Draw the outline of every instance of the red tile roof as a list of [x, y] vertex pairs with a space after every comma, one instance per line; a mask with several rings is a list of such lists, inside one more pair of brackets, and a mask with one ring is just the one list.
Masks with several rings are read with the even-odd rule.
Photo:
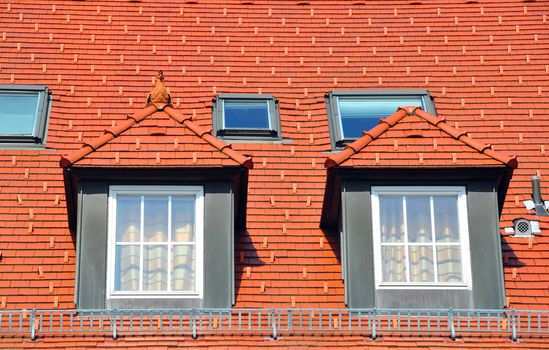
[[464, 131], [455, 128], [448, 124], [444, 118], [439, 118], [424, 111], [419, 107], [409, 107], [400, 108], [392, 115], [380, 121], [378, 125], [370, 130], [364, 132], [362, 137], [347, 145], [344, 150], [339, 153], [328, 156], [325, 162], [327, 168], [338, 167], [412, 167], [416, 168], [431, 167], [462, 167], [507, 166], [515, 169], [518, 165], [516, 157], [510, 157], [495, 151], [490, 146], [474, 140]]
[[[120, 164], [130, 166], [130, 154], [148, 153], [142, 164], [156, 164], [158, 151], [161, 164], [169, 159], [184, 165], [197, 152], [197, 161], [207, 152], [233, 165], [243, 164], [158, 110], [117, 138], [104, 130], [133, 122], [125, 117], [145, 101], [159, 67], [166, 73], [174, 108], [203, 130], [211, 128], [211, 100], [216, 93], [271, 93], [279, 100], [283, 142], [233, 144], [234, 151], [254, 157], [255, 168], [249, 171], [247, 232], [237, 234], [235, 243], [236, 307], [345, 307], [338, 234], [318, 228], [327, 173], [321, 164], [331, 151], [325, 95], [329, 90], [428, 88], [445, 123], [491, 145], [495, 153], [514, 154], [521, 160], [514, 173], [500, 219], [507, 304], [511, 308], [549, 308], [549, 219], [533, 215], [522, 202], [531, 198], [530, 176], [541, 175], [543, 199], [549, 199], [549, 6], [544, 1], [480, 0], [477, 2], [394, 1], [0, 1], [0, 84], [42, 84], [50, 87], [52, 94], [46, 149], [0, 149], [0, 308], [74, 308], [75, 244], [68, 226], [60, 155], [91, 152], [80, 162], [90, 165], [115, 165], [118, 151]], [[542, 233], [531, 239], [511, 237], [502, 230], [521, 217], [539, 221]], [[455, 347], [463, 344], [429, 340], [392, 339], [391, 346]], [[190, 137], [202, 148], [175, 160], [174, 137]], [[419, 163], [417, 147], [425, 147], [423, 159], [427, 165], [433, 146], [415, 144], [433, 138], [399, 138], [398, 150], [403, 151], [402, 141], [411, 142], [414, 148], [409, 161]], [[465, 147], [469, 156], [482, 161], [493, 159], [460, 139], [445, 138], [449, 146]], [[511, 343], [486, 337], [465, 344], [470, 347], [504, 348]], [[229, 341], [256, 349], [258, 340], [234, 336], [217, 340], [219, 346]], [[37, 346], [19, 338], [5, 346], [7, 348]], [[545, 340], [515, 344], [520, 347], [543, 348]], [[364, 348], [363, 338], [335, 343]], [[44, 340], [45, 347], [63, 346], [68, 340]], [[113, 138], [93, 153], [98, 137]], [[336, 345], [328, 340], [306, 340], [327, 348]], [[119, 344], [88, 339], [92, 345], [111, 347]], [[66, 347], [89, 346], [80, 338]], [[457, 163], [461, 158], [461, 148], [436, 155], [456, 153]], [[445, 133], [429, 124], [425, 132]], [[166, 128], [166, 135], [147, 128]], [[137, 137], [144, 149], [135, 151]], [[380, 152], [380, 163], [389, 152]]]

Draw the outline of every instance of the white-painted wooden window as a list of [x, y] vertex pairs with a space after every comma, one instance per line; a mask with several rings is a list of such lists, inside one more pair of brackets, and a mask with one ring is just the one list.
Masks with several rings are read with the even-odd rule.
[[467, 213], [466, 192], [464, 187], [456, 186], [428, 186], [418, 187], [386, 186], [372, 186], [372, 209], [376, 288], [455, 288], [471, 289], [471, 275]]
[[109, 192], [108, 242], [108, 276], [107, 282], [108, 298], [127, 297], [145, 298], [150, 297], [158, 298], [167, 297], [202, 297], [203, 283], [203, 232], [204, 204], [203, 188], [199, 186], [111, 186]]

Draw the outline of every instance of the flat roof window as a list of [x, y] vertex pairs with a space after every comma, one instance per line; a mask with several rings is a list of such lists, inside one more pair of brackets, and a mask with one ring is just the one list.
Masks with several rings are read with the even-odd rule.
[[223, 94], [217, 96], [213, 105], [213, 127], [217, 136], [229, 139], [279, 139], [281, 135], [280, 128], [280, 123], [277, 102], [272, 95], [236, 94]]
[[378, 91], [334, 91], [327, 95], [327, 104], [331, 130], [332, 141], [335, 147], [340, 147], [346, 142], [352, 141], [362, 136], [362, 132], [369, 130], [376, 126], [381, 118], [385, 118], [394, 113], [399, 107], [410, 106], [420, 106], [424, 110], [433, 114], [437, 114], [428, 91], [424, 90], [412, 90], [390, 91], [380, 90]]
[[0, 143], [5, 144], [42, 144], [45, 138], [47, 118], [48, 91], [47, 87], [41, 86], [5, 85], [0, 85]]

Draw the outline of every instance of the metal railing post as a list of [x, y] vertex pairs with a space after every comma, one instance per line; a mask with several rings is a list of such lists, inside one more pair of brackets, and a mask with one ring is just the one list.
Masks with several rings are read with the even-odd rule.
[[273, 308], [270, 313], [272, 330], [272, 339], [276, 340], [278, 336], [277, 335], [276, 318], [275, 309]]
[[30, 311], [30, 326], [31, 340], [33, 340], [33, 342], [36, 338], [36, 329], [35, 325], [36, 315], [36, 310], [34, 309]]
[[448, 326], [450, 330], [450, 338], [451, 340], [455, 340], [456, 338], [455, 328], [453, 320], [453, 309], [451, 308], [449, 308], [448, 315]]
[[198, 335], [197, 335], [196, 316], [196, 310], [194, 309], [192, 309], [190, 314], [192, 331], [192, 339], [197, 339]]
[[292, 309], [289, 309], [288, 312], [288, 331], [291, 333], [293, 330], [293, 316]]
[[378, 339], [377, 338], [377, 334], [376, 330], [377, 324], [377, 308], [374, 308], [373, 311], [374, 312], [369, 314], [372, 315], [373, 313], [372, 328], [371, 339], [374, 340]]
[[516, 311], [514, 310], [515, 309], [511, 310], [511, 315], [512, 321], [511, 319], [512, 333], [511, 338], [513, 342], [517, 341], [517, 337], [516, 320], [516, 314], [515, 316]]
[[112, 339], [116, 340], [118, 336], [117, 333], [117, 321], [116, 310], [114, 309], [111, 314], [111, 318], [110, 322], [111, 322], [112, 335]]

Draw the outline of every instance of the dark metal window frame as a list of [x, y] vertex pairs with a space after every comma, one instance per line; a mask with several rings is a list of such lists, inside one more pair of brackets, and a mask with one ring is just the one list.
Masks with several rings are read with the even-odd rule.
[[391, 97], [421, 97], [424, 110], [434, 115], [437, 115], [433, 99], [428, 90], [417, 90], [337, 90], [329, 92], [326, 96], [326, 102], [330, 132], [330, 136], [333, 150], [343, 147], [346, 143], [354, 141], [356, 139], [347, 139], [343, 138], [343, 132], [341, 127], [338, 100], [339, 97], [350, 98], [365, 98], [378, 97], [382, 98]]
[[[408, 175], [405, 180], [401, 176], [403, 169], [377, 169], [360, 171], [345, 170], [339, 174], [340, 184], [330, 197], [332, 202], [342, 201], [337, 211], [337, 227], [341, 240], [342, 277], [345, 285], [345, 303], [352, 308], [380, 307], [403, 308], [443, 308], [447, 306], [469, 308], [489, 308], [498, 309], [503, 307], [505, 296], [498, 214], [501, 209], [499, 205], [497, 188], [498, 178], [506, 170], [492, 169], [447, 170], [441, 169], [407, 169]], [[472, 290], [460, 290], [440, 289], [434, 290], [422, 289], [410, 290], [406, 288], [391, 290], [376, 289], [375, 285], [373, 247], [371, 204], [371, 186], [423, 186], [428, 185], [433, 186], [465, 186], [467, 193], [467, 203], [472, 280]]]
[[[235, 230], [245, 230], [245, 210], [246, 206], [247, 170], [242, 168], [212, 169], [122, 169], [65, 168], [64, 175], [70, 226], [76, 242], [75, 304], [84, 309], [111, 308], [166, 308], [197, 307], [227, 308], [235, 303], [235, 293], [234, 240]], [[108, 207], [108, 195], [109, 187], [114, 185], [181, 186], [204, 186], [204, 251], [209, 253], [204, 255], [204, 289], [202, 298], [131, 298], [107, 299], [106, 290], [106, 279]]]
[[0, 94], [9, 93], [19, 93], [23, 94], [28, 93], [38, 93], [37, 109], [35, 117], [35, 122], [33, 132], [31, 136], [21, 135], [0, 134], [0, 144], [5, 145], [26, 145], [30, 146], [35, 145], [44, 145], [46, 136], [49, 106], [49, 90], [47, 86], [35, 85], [0, 85]]
[[[245, 139], [268, 140], [281, 140], [281, 129], [278, 102], [274, 96], [269, 94], [219, 94], [214, 99], [212, 107], [212, 125], [215, 132], [216, 136], [225, 139]], [[227, 129], [223, 127], [224, 123], [224, 112], [223, 103], [226, 101], [254, 102], [261, 101], [265, 101], [268, 103], [269, 119], [270, 128], [266, 129], [260, 128]]]

